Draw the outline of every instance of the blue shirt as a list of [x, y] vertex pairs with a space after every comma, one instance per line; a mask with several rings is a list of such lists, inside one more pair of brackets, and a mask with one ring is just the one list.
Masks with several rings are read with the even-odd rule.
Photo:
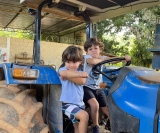
[[[84, 96], [83, 85], [79, 85], [69, 80], [62, 80], [60, 77], [60, 80], [62, 84], [62, 93], [60, 97], [60, 101], [65, 102], [63, 103], [68, 103], [75, 104], [79, 106], [84, 106], [83, 97]], [[59, 69], [59, 73], [64, 70], [68, 70], [67, 69], [66, 67], [63, 67]]]

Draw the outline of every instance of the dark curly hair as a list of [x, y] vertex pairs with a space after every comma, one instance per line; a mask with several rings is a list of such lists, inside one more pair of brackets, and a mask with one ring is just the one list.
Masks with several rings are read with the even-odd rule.
[[93, 37], [94, 38], [89, 38], [84, 44], [84, 49], [87, 53], [88, 48], [92, 47], [92, 45], [99, 46], [103, 51], [104, 45], [99, 38]]

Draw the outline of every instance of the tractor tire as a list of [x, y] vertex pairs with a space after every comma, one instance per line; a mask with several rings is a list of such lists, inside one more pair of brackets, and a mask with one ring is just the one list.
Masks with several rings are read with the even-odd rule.
[[0, 133], [48, 133], [49, 131], [48, 126], [45, 124], [44, 124], [42, 116], [42, 106], [43, 106], [41, 102], [37, 102], [36, 98], [35, 97], [36, 92], [34, 89], [30, 89], [28, 88], [24, 85], [10, 85], [6, 87], [5, 82], [6, 81], [0, 81]]

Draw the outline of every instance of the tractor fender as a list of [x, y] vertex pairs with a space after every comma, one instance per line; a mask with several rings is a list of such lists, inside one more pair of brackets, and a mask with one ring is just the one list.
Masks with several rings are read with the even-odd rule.
[[[0, 64], [0, 69], [3, 69], [4, 73], [4, 76], [6, 81], [6, 85], [13, 84], [61, 84], [60, 80], [59, 79], [58, 75], [56, 71], [52, 66], [38, 65], [19, 65], [8, 63], [2, 63], [4, 64]], [[10, 71], [14, 68], [22, 68], [35, 69], [39, 71], [39, 75], [37, 79], [31, 80], [31, 79], [29, 80], [25, 79], [21, 80], [23, 79], [14, 79], [12, 75], [12, 71]]]

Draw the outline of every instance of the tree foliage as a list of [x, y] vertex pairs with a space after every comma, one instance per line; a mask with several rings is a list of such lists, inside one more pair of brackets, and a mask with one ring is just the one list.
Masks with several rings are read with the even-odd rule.
[[34, 37], [32, 33], [28, 33], [19, 31], [12, 31], [14, 32], [8, 31], [0, 31], [0, 36], [7, 36], [5, 37], [9, 36], [15, 38], [22, 38], [29, 39], [33, 39]]
[[[153, 47], [155, 31], [156, 19], [159, 14], [160, 16], [160, 7], [158, 6], [154, 6], [156, 7], [148, 8], [135, 12], [110, 19], [105, 20], [97, 23], [98, 25], [97, 36], [104, 42], [105, 46], [105, 47], [104, 51], [110, 53], [118, 55], [130, 54], [132, 57], [132, 64], [135, 65], [150, 67], [151, 66], [152, 58], [152, 53], [149, 52], [148, 49]], [[105, 34], [112, 36], [118, 37], [117, 33], [123, 31], [123, 42], [116, 42], [117, 39], [114, 38], [111, 40], [102, 36]], [[131, 42], [133, 39], [133, 37], [130, 36], [134, 36], [134, 37], [133, 45]]]
[[136, 40], [135, 39], [134, 44], [130, 52], [133, 58], [132, 59], [132, 64], [140, 66], [151, 67], [152, 57], [152, 53], [147, 50], [146, 47], [146, 42], [141, 40], [142, 41]]

